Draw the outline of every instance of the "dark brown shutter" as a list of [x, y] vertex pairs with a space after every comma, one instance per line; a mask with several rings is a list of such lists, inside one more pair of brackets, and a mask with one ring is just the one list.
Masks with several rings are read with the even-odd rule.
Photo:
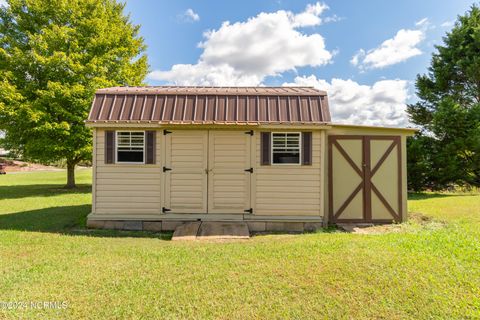
[[155, 157], [156, 147], [155, 149], [156, 141], [156, 131], [146, 131], [146, 153], [145, 157], [146, 161], [146, 164], [155, 164]]
[[312, 163], [312, 132], [302, 132], [302, 164], [305, 165], [311, 165]]
[[270, 154], [271, 156], [271, 133], [269, 132], [262, 132], [261, 135], [261, 165], [270, 165], [271, 163]]
[[104, 162], [107, 164], [113, 164], [115, 160], [115, 131], [105, 131], [105, 157]]

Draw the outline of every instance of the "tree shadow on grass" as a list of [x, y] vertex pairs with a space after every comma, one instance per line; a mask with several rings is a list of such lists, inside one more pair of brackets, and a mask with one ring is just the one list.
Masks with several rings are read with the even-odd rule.
[[43, 232], [64, 234], [68, 235], [104, 237], [131, 237], [154, 238], [165, 240], [171, 239], [172, 234], [165, 232], [160, 233], [139, 231], [105, 230], [95, 230], [86, 228], [86, 218], [91, 209], [91, 205], [77, 205], [71, 206], [53, 207], [1, 215], [0, 216], [0, 230], [11, 230], [24, 231]]
[[69, 189], [57, 184], [36, 184], [34, 185], [20, 185], [0, 186], [0, 199], [17, 199], [31, 197], [45, 197], [56, 196], [66, 194], [86, 194], [91, 192], [91, 184], [80, 184], [75, 188]]
[[408, 200], [421, 200], [430, 199], [441, 198], [450, 197], [463, 196], [466, 194], [456, 193], [417, 193], [409, 192], [408, 195]]

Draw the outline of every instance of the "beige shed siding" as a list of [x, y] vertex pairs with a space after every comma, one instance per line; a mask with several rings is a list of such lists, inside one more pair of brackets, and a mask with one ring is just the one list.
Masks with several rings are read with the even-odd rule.
[[[166, 143], [166, 138], [172, 139], [175, 134], [163, 135], [162, 129], [158, 129], [156, 143], [156, 165], [104, 164], [105, 128], [95, 128], [94, 144], [95, 152], [94, 157], [93, 216], [109, 217], [113, 220], [117, 218], [140, 219], [144, 216], [154, 220], [173, 213], [162, 214], [162, 206], [177, 204], [177, 214], [198, 213], [198, 217], [234, 213], [223, 206], [229, 204], [226, 198], [231, 195], [235, 196], [242, 189], [227, 179], [231, 174], [225, 173], [225, 179], [212, 179], [210, 189], [219, 191], [215, 206], [219, 209], [216, 213], [186, 208], [193, 205], [190, 192], [198, 191], [199, 185], [204, 191], [207, 187], [205, 179], [197, 179], [200, 175], [205, 178], [205, 167], [216, 168], [218, 162], [223, 168], [248, 169], [248, 158], [241, 157], [242, 153], [238, 149], [248, 150], [243, 140], [230, 141], [228, 136], [234, 135], [233, 131], [242, 132], [241, 138], [251, 137], [244, 134], [245, 128], [239, 128], [232, 131], [204, 125], [201, 130], [181, 130], [174, 126], [167, 130], [179, 132], [177, 144], [174, 148]], [[332, 126], [329, 130], [288, 126], [282, 128], [263, 126], [256, 130], [252, 137], [250, 151], [254, 173], [250, 176], [242, 171], [239, 175], [252, 178], [251, 187], [251, 206], [253, 210], [253, 218], [273, 217], [272, 219], [298, 217], [328, 217], [327, 160], [324, 145], [328, 135], [378, 135], [401, 136], [403, 219], [406, 219], [406, 137], [412, 132], [385, 128], [361, 128]], [[297, 132], [303, 131], [312, 131], [312, 166], [292, 165], [260, 165], [260, 131]], [[171, 186], [165, 178], [177, 170], [177, 174], [190, 167], [193, 155], [199, 156], [199, 149], [212, 157], [208, 165], [204, 156], [198, 167], [199, 171], [193, 181], [185, 181], [181, 178]], [[373, 182], [381, 187], [382, 181], [389, 178], [389, 169], [396, 159], [387, 158], [385, 164], [385, 169], [379, 170]], [[220, 133], [217, 137], [211, 141], [217, 140], [218, 150], [212, 146], [208, 147], [208, 130]], [[372, 163], [376, 162], [385, 146], [378, 140], [379, 150], [372, 150]], [[395, 199], [390, 197], [390, 193], [395, 191], [393, 187], [385, 196], [388, 203], [394, 203]], [[240, 199], [231, 197], [240, 214], [241, 204]], [[163, 165], [174, 168], [165, 174], [161, 171]], [[195, 202], [196, 207], [205, 207], [206, 191], [200, 205]], [[169, 149], [174, 159], [166, 157], [164, 150]], [[379, 200], [374, 198], [372, 205], [377, 206]], [[116, 126], [113, 130], [130, 130]], [[249, 208], [246, 200], [244, 208]], [[201, 144], [197, 141], [200, 135]]]
[[[146, 214], [161, 214], [161, 163], [162, 135], [161, 131], [157, 131], [156, 148], [156, 165], [122, 164], [105, 164], [104, 160], [105, 144], [105, 129], [96, 129], [95, 132], [96, 147], [95, 145], [96, 153], [94, 159], [96, 165], [94, 168], [95, 179], [94, 184], [94, 214], [127, 214], [132, 216]], [[118, 131], [130, 129], [117, 129]]]
[[[321, 213], [321, 170], [320, 166], [321, 158], [321, 134], [318, 130], [312, 132], [312, 165], [274, 165], [264, 166], [260, 165], [260, 133], [254, 136], [256, 143], [255, 161], [256, 165], [255, 176], [254, 214], [258, 215], [283, 216], [319, 216]], [[283, 133], [285, 130], [276, 130]]]

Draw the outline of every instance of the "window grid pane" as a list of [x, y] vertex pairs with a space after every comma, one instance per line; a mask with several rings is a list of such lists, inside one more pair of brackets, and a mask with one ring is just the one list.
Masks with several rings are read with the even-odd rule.
[[272, 146], [273, 164], [300, 164], [300, 133], [272, 133]]
[[144, 132], [117, 132], [117, 162], [143, 162], [144, 144]]

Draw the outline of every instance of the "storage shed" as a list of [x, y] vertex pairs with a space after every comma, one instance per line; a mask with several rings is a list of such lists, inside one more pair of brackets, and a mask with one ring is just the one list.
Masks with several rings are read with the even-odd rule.
[[374, 127], [336, 124], [331, 122], [327, 93], [310, 87], [185, 87], [161, 86], [157, 87], [119, 87], [100, 89], [96, 93], [87, 123], [93, 130], [93, 196], [92, 211], [88, 218], [89, 227], [146, 230], [172, 230], [180, 224], [191, 221], [242, 221], [247, 223], [251, 231], [295, 231], [312, 230], [329, 223], [351, 222], [358, 223], [391, 223], [405, 220], [407, 211], [406, 178], [406, 137], [414, 133], [415, 129]]

